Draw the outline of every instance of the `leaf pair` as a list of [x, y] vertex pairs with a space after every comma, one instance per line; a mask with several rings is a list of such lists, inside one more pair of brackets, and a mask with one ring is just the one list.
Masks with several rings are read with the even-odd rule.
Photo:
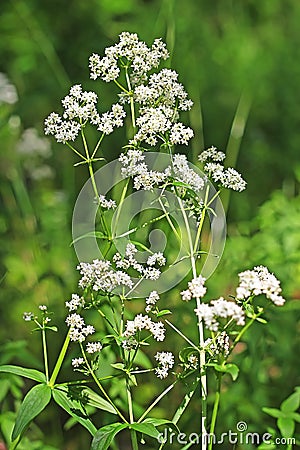
[[159, 439], [161, 435], [157, 427], [163, 425], [170, 425], [174, 426], [174, 424], [170, 421], [162, 419], [148, 418], [140, 423], [121, 423], [119, 422], [107, 425], [99, 429], [95, 434], [92, 443], [91, 450], [107, 450], [112, 442], [115, 436], [121, 431], [127, 428], [141, 433], [156, 439], [160, 443]]

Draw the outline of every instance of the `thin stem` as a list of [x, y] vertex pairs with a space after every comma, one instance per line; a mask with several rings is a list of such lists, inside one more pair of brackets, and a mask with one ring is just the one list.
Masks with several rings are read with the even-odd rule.
[[102, 134], [98, 141], [92, 154], [91, 159], [93, 159], [99, 147], [100, 146], [102, 141], [104, 137], [104, 133], [102, 133]]
[[85, 161], [87, 161], [87, 159], [78, 151], [68, 142], [66, 142], [66, 145], [76, 154], [82, 159]]
[[166, 210], [164, 205], [160, 198], [158, 200], [164, 212], [166, 218], [169, 224], [177, 239], [181, 244], [181, 240], [182, 241], [175, 227], [169, 216], [169, 214]]
[[70, 339], [70, 329], [67, 334], [55, 366], [52, 374], [48, 384], [49, 386], [53, 387], [55, 383], [59, 372], [63, 363], [65, 355], [67, 351], [69, 345]]
[[165, 318], [165, 323], [166, 323], [172, 328], [187, 342], [198, 352], [199, 352], [199, 348], [190, 340], [175, 326], [170, 322], [166, 319]]
[[[204, 342], [204, 331], [203, 322], [201, 319], [198, 323], [199, 340], [199, 344], [201, 348], [200, 352], [199, 363], [200, 380], [201, 388], [201, 434], [202, 436], [206, 434], [207, 402], [207, 380], [205, 368], [206, 363], [205, 350], [203, 350]], [[196, 263], [195, 261], [194, 250], [191, 233], [189, 222], [183, 205], [181, 200], [178, 196], [178, 200], [183, 217], [185, 223], [188, 236], [189, 245], [190, 249], [190, 257], [192, 269], [193, 277], [196, 278], [197, 276]], [[201, 304], [200, 298], [196, 298], [196, 303], [198, 309]], [[202, 450], [206, 450], [206, 444], [204, 441], [204, 446]]]
[[42, 339], [43, 351], [44, 361], [45, 371], [46, 381], [48, 384], [49, 380], [49, 375], [48, 360], [47, 349], [46, 332], [45, 328], [43, 326], [42, 331]]
[[200, 221], [198, 227], [193, 249], [193, 253], [195, 253], [197, 250], [198, 244], [202, 230], [206, 214], [207, 205], [207, 201], [209, 192], [209, 185], [208, 185], [206, 190], [204, 203], [204, 207], [202, 212]]
[[214, 404], [213, 409], [211, 422], [210, 429], [208, 450], [212, 450], [213, 441], [215, 441], [211, 438], [214, 434], [215, 428], [218, 411], [219, 407], [221, 390], [221, 382], [222, 374], [218, 372], [217, 379], [217, 390], [215, 396]]
[[[134, 423], [135, 422], [134, 418], [133, 409], [133, 405], [130, 387], [129, 385], [129, 381], [127, 379], [126, 384], [126, 386], [128, 403], [129, 417], [130, 423]], [[138, 444], [136, 431], [132, 429], [130, 429], [130, 431], [132, 446], [133, 450], [138, 450]]]
[[127, 66], [125, 69], [126, 83], [127, 81], [128, 90], [131, 95], [130, 96], [130, 105], [132, 124], [133, 128], [133, 132], [135, 132], [136, 126], [135, 120], [135, 116], [134, 101], [132, 93], [132, 89], [129, 76]]
[[177, 380], [176, 380], [163, 391], [155, 400], [147, 409], [138, 420], [137, 423], [141, 423], [143, 420], [148, 414], [165, 395], [174, 388], [175, 384], [179, 381]]
[[126, 181], [125, 185], [123, 188], [118, 208], [116, 212], [116, 218], [114, 222], [114, 228], [113, 226], [112, 236], [115, 237], [115, 235], [116, 227], [117, 227], [121, 212], [122, 205], [124, 201], [128, 188], [130, 179], [128, 178]]
[[89, 372], [91, 375], [94, 381], [104, 396], [113, 407], [121, 419], [126, 423], [128, 423], [128, 422], [123, 415], [116, 406], [104, 389], [99, 380], [92, 369], [89, 363], [82, 345], [80, 342], [80, 346], [81, 350], [84, 360]]

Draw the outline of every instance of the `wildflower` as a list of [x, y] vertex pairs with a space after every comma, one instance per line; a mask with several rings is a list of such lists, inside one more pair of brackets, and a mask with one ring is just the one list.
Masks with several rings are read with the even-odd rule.
[[237, 325], [241, 326], [245, 324], [245, 319], [243, 310], [240, 306], [235, 303], [231, 301], [227, 301], [222, 297], [216, 300], [212, 300], [209, 305], [205, 303], [200, 304], [194, 311], [198, 317], [199, 321], [204, 320], [206, 328], [212, 331], [218, 331], [219, 325], [218, 318], [224, 319], [231, 318], [236, 321]]
[[99, 203], [102, 208], [107, 209], [113, 209], [117, 206], [115, 201], [111, 199], [109, 200], [106, 199], [104, 195], [99, 195], [98, 198]]
[[75, 368], [77, 368], [84, 363], [84, 358], [80, 357], [78, 358], [73, 358], [72, 361], [72, 366]]
[[185, 127], [182, 123], [178, 122], [179, 123], [175, 123], [171, 129], [170, 134], [170, 142], [174, 145], [183, 144], [188, 145], [189, 141], [194, 135], [194, 133], [192, 129], [188, 127]]
[[71, 299], [70, 301], [65, 302], [65, 306], [69, 309], [70, 313], [71, 311], [75, 311], [79, 308], [83, 307], [85, 303], [84, 298], [82, 297], [78, 297], [80, 296], [76, 294], [72, 294]]
[[192, 169], [189, 166], [186, 156], [181, 154], [177, 154], [173, 155], [172, 168], [176, 179], [191, 186], [194, 191], [200, 191], [204, 186], [204, 181], [202, 177]]
[[70, 340], [74, 342], [83, 342], [86, 338], [89, 335], [94, 333], [95, 331], [94, 327], [90, 325], [86, 325], [84, 321], [83, 317], [76, 313], [74, 313], [68, 316], [67, 315], [66, 322], [67, 324], [70, 328]]
[[216, 147], [213, 146], [203, 151], [198, 157], [199, 161], [203, 163], [209, 161], [218, 162], [222, 162], [225, 158], [226, 156], [224, 152], [218, 151]]
[[225, 154], [223, 152], [217, 151], [216, 147], [211, 147], [200, 154], [198, 158], [204, 165], [203, 169], [213, 180], [216, 183], [225, 188], [226, 188], [241, 192], [246, 188], [246, 182], [239, 173], [233, 168], [227, 168], [226, 170], [222, 163], [225, 158]]
[[28, 321], [32, 321], [34, 318], [34, 314], [31, 312], [24, 312], [23, 315], [23, 320]]
[[127, 273], [120, 271], [116, 271], [112, 269], [110, 261], [104, 260], [100, 260], [96, 259], [91, 263], [80, 263], [77, 267], [82, 277], [79, 282], [79, 286], [83, 289], [89, 287], [95, 291], [111, 292], [119, 286], [126, 286], [130, 288], [134, 285], [130, 277]]
[[205, 294], [207, 289], [204, 285], [206, 279], [200, 275], [189, 282], [188, 283], [188, 289], [181, 292], [182, 300], [184, 301], [188, 301], [192, 299], [193, 298], [202, 298]]
[[266, 267], [262, 266], [257, 266], [252, 270], [248, 270], [240, 273], [239, 276], [240, 283], [236, 291], [236, 298], [239, 300], [243, 300], [248, 298], [252, 296], [263, 294], [269, 299], [277, 306], [281, 306], [285, 303], [285, 299], [281, 295], [282, 290], [280, 286], [280, 282]]
[[71, 327], [82, 328], [84, 325], [84, 321], [83, 317], [76, 313], [67, 316], [66, 321], [67, 325]]
[[158, 291], [152, 291], [146, 299], [146, 306], [145, 310], [148, 314], [153, 309], [160, 297], [159, 296], [157, 292]]
[[99, 342], [88, 342], [86, 348], [86, 352], [90, 354], [96, 353], [101, 351], [102, 347], [102, 344]]
[[126, 326], [123, 335], [124, 337], [129, 338], [133, 337], [138, 331], [147, 330], [151, 333], [154, 339], [158, 341], [163, 341], [165, 337], [165, 330], [164, 326], [162, 322], [154, 322], [146, 315], [138, 314], [134, 319], [126, 322]]
[[151, 47], [149, 47], [143, 42], [139, 40], [136, 33], [122, 32], [119, 36], [119, 42], [113, 46], [105, 48], [105, 56], [101, 57], [94, 53], [90, 58], [90, 77], [95, 80], [100, 77], [104, 81], [108, 82], [116, 80], [120, 74], [120, 70], [118, 66], [118, 61], [120, 58], [128, 64], [131, 83], [135, 85], [142, 80], [147, 78], [147, 73], [153, 68], [157, 67], [162, 59], [167, 59], [169, 55], [163, 42], [159, 39], [155, 39]]
[[147, 261], [147, 265], [152, 266], [156, 264], [156, 263], [161, 266], [162, 266], [166, 264], [166, 259], [161, 252], [156, 252], [158, 253], [154, 253], [148, 257]]
[[45, 305], [39, 305], [39, 309], [42, 311], [47, 311], [47, 306]]
[[162, 379], [167, 377], [168, 375], [169, 370], [174, 366], [174, 357], [172, 353], [170, 352], [157, 352], [155, 356], [155, 358], [158, 362], [158, 366], [155, 370], [157, 377]]

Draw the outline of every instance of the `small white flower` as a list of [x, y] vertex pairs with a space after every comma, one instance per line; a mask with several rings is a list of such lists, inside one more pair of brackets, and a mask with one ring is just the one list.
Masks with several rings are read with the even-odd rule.
[[80, 365], [84, 364], [84, 358], [80, 357], [78, 358], [73, 358], [72, 361], [72, 365], [74, 368], [78, 368]]
[[24, 312], [23, 315], [23, 320], [28, 321], [32, 321], [34, 318], [34, 314], [31, 312]]
[[86, 348], [86, 352], [90, 354], [96, 353], [100, 352], [102, 348], [102, 344], [99, 342], [88, 342]]

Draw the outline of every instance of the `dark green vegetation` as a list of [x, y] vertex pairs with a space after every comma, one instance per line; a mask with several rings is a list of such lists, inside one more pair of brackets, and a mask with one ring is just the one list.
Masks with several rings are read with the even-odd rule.
[[[176, 70], [195, 104], [188, 119], [196, 134], [191, 147], [178, 150], [188, 152], [190, 161], [205, 147], [214, 145], [228, 153], [228, 165], [235, 165], [248, 182], [248, 189], [241, 194], [232, 194], [228, 211], [228, 241], [220, 266], [208, 283], [210, 294], [216, 296], [233, 293], [239, 271], [261, 264], [267, 265], [281, 281], [287, 305], [270, 313], [268, 327], [257, 326], [246, 336], [247, 343], [235, 357], [241, 372], [236, 383], [229, 381], [223, 394], [218, 432], [235, 428], [238, 421], [247, 421], [250, 431], [263, 433], [270, 427], [276, 427], [276, 421], [262, 411], [263, 406], [279, 408], [282, 401], [292, 393], [299, 382], [300, 217], [299, 183], [300, 179], [299, 90], [300, 66], [300, 3], [290, 0], [257, 1], [161, 0], [105, 0], [75, 1], [2, 0], [0, 20], [0, 71], [6, 74], [17, 89], [19, 100], [13, 106], [0, 101], [0, 199], [1, 271], [0, 310], [2, 325], [0, 331], [0, 364], [14, 363], [41, 369], [39, 334], [30, 334], [30, 326], [21, 320], [23, 312], [36, 309], [39, 304], [47, 304], [54, 313], [53, 324], [64, 330], [65, 302], [75, 290], [77, 281], [76, 259], [71, 245], [71, 219], [74, 202], [87, 175], [85, 169], [71, 167], [76, 161], [66, 147], [51, 142], [51, 149], [39, 141], [34, 155], [24, 153], [24, 130], [35, 127], [37, 134], [28, 134], [33, 149], [33, 138], [43, 135], [43, 121], [50, 111], [59, 110], [59, 99], [66, 95], [71, 84], [82, 83], [85, 89], [97, 89], [105, 111], [115, 94], [88, 79], [87, 60], [92, 52], [100, 53], [124, 30], [138, 33], [149, 44], [157, 37], [163, 37], [173, 55], [171, 65]], [[21, 450], [76, 450], [88, 448], [89, 436], [77, 426], [62, 434], [67, 417], [52, 406], [30, 430]], [[22, 385], [18, 377], [0, 375], [0, 399], [11, 388], [11, 398], [1, 402], [2, 417], [0, 425], [5, 438], [22, 395], [31, 385]], [[194, 319], [179, 297], [168, 299], [168, 307], [178, 310], [177, 326], [188, 326]], [[104, 149], [107, 159], [113, 159], [120, 151], [121, 133], [119, 142], [114, 136]], [[150, 380], [140, 390], [141, 404], [156, 394]], [[61, 336], [53, 332], [50, 336], [50, 351], [56, 354], [61, 344]], [[176, 391], [161, 407], [161, 417], [176, 403]], [[199, 426], [186, 417], [182, 427], [192, 432]], [[196, 417], [200, 405], [193, 405]]]

